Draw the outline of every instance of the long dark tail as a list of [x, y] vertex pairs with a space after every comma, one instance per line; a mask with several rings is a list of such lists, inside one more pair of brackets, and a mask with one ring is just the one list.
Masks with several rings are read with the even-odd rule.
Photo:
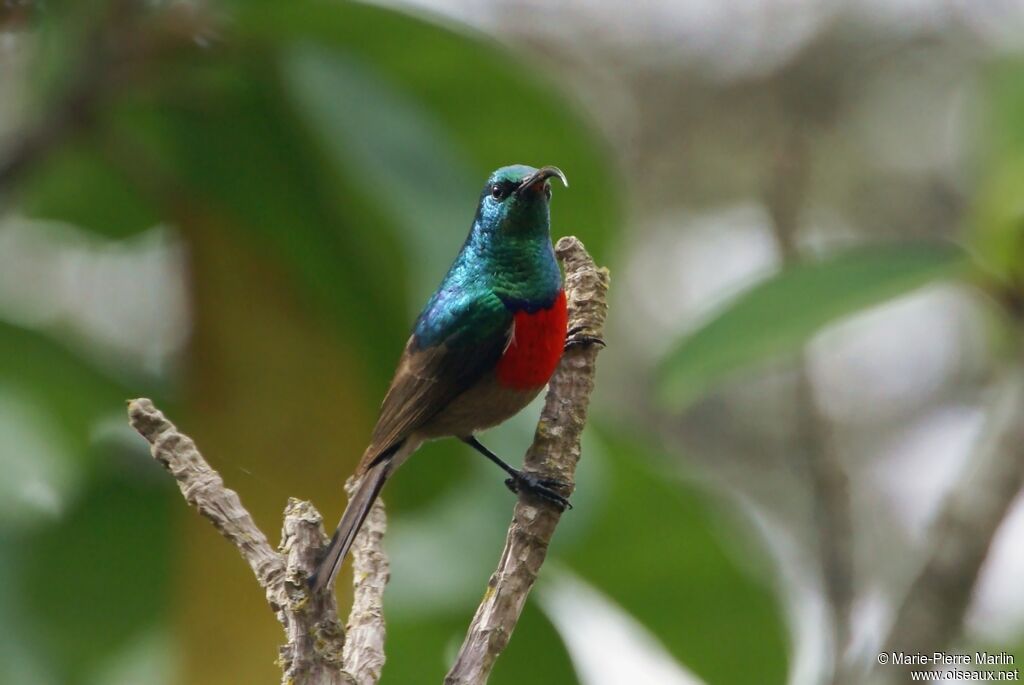
[[355, 492], [349, 502], [323, 558], [309, 581], [313, 594], [318, 593], [325, 587], [332, 586], [354, 540], [391, 471], [391, 463], [389, 459], [375, 464], [364, 474]]

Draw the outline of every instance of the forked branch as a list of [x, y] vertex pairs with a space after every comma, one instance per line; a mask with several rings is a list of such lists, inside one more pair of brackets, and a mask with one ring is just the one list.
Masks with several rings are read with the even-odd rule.
[[[152, 455], [176, 480], [185, 500], [213, 524], [249, 564], [270, 605], [285, 629], [287, 643], [281, 648], [282, 682], [291, 685], [375, 685], [379, 680], [384, 661], [383, 592], [390, 573], [382, 545], [386, 522], [382, 501], [376, 503], [353, 546], [354, 601], [346, 630], [342, 630], [333, 593], [309, 594], [306, 582], [326, 541], [320, 515], [310, 503], [291, 498], [286, 509], [281, 546], [275, 551], [237, 496], [203, 458], [193, 441], [174, 426], [147, 398], [129, 402], [130, 424], [150, 443]], [[566, 483], [570, 493], [580, 452], [580, 440], [594, 383], [595, 364], [607, 310], [608, 271], [597, 267], [577, 238], [560, 239], [556, 251], [565, 266], [570, 334], [565, 353], [552, 379], [535, 436], [525, 458], [525, 470]], [[561, 512], [549, 502], [522, 495], [516, 503], [503, 554], [446, 683], [464, 685], [485, 683], [495, 662], [507, 644], [543, 562]]]
[[311, 503], [291, 498], [286, 507], [280, 549], [274, 550], [234, 491], [227, 488], [219, 474], [206, 462], [194, 443], [161, 413], [148, 398], [129, 401], [130, 424], [150, 443], [152, 455], [176, 480], [185, 500], [210, 522], [237, 549], [253, 571], [267, 601], [284, 628], [287, 642], [281, 648], [282, 682], [288, 685], [372, 685], [378, 681], [383, 660], [384, 626], [380, 601], [390, 571], [380, 542], [386, 525], [383, 504], [379, 500], [352, 549], [357, 571], [354, 585], [355, 597], [348, 630], [349, 643], [339, 621], [333, 592], [310, 597], [306, 581], [326, 540], [320, 515]]

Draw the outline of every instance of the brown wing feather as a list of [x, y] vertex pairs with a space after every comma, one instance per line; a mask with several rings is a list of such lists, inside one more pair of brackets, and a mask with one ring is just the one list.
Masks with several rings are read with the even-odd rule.
[[410, 337], [399, 362], [395, 375], [383, 400], [379, 417], [372, 434], [371, 440], [362, 457], [356, 473], [362, 473], [369, 469], [376, 459], [406, 438], [494, 367], [508, 343], [508, 337], [511, 333], [512, 319], [510, 315], [506, 321], [483, 341], [467, 346], [458, 335], [440, 344], [425, 348], [418, 347], [415, 336]]

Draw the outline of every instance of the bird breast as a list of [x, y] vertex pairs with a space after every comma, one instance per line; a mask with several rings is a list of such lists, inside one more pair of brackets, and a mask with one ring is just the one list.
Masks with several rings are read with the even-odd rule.
[[559, 293], [550, 307], [531, 312], [524, 309], [515, 312], [511, 337], [496, 367], [497, 380], [503, 386], [517, 391], [538, 390], [547, 383], [561, 358], [565, 343], [567, 324], [567, 308], [564, 290]]

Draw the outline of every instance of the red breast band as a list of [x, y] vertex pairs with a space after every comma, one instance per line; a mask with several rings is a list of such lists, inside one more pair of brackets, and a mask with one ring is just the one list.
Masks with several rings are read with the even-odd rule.
[[546, 384], [555, 370], [563, 352], [567, 328], [567, 308], [564, 290], [559, 292], [551, 307], [531, 313], [522, 310], [514, 313], [514, 326], [512, 339], [499, 361], [496, 369], [499, 382], [504, 386], [519, 390], [531, 390], [539, 388]]

